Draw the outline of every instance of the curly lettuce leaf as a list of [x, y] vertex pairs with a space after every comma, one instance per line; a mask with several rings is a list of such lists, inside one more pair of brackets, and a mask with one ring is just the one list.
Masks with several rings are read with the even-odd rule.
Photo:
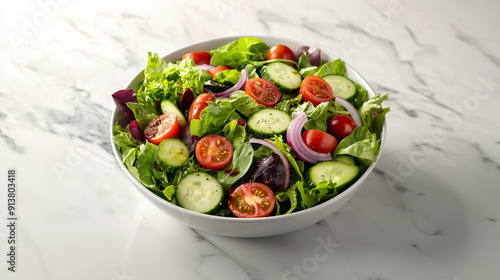
[[383, 96], [377, 94], [371, 98], [362, 105], [358, 110], [362, 118], [364, 126], [368, 128], [375, 133], [379, 139], [382, 131], [383, 124], [385, 120], [385, 115], [390, 111], [390, 107], [384, 108], [381, 106], [382, 102], [388, 99], [389, 95], [387, 94]]
[[188, 58], [176, 63], [167, 63], [156, 54], [148, 53], [148, 62], [145, 68], [144, 73], [145, 79], [135, 94], [139, 104], [145, 104], [155, 107], [159, 101], [166, 100], [176, 101], [179, 92], [183, 92], [188, 88], [192, 90], [195, 95], [200, 95], [203, 91], [203, 85], [212, 78], [206, 71], [196, 68], [196, 65], [192, 59]]
[[[289, 187], [286, 191], [281, 191], [276, 193], [275, 197], [276, 203], [276, 215], [280, 215], [289, 214], [293, 212], [297, 207], [298, 206], [297, 189], [297, 184], [301, 183], [303, 182], [298, 182], [293, 185]], [[281, 213], [282, 210], [288, 210], [284, 213]]]
[[181, 61], [177, 66], [177, 70], [180, 76], [180, 82], [182, 85], [182, 92], [186, 91], [187, 89], [191, 89], [195, 97], [200, 94], [203, 93], [203, 88], [204, 84], [212, 78], [210, 74], [206, 71], [201, 69], [196, 68], [195, 69], [196, 65], [192, 59], [188, 58]]
[[147, 103], [136, 103], [128, 102], [127, 105], [133, 112], [134, 114], [140, 130], [141, 132], [145, 132], [144, 131], [149, 122], [157, 117], [159, 113], [157, 109], [153, 106], [152, 106]]
[[116, 124], [113, 129], [114, 129], [114, 134], [113, 139], [112, 139], [118, 149], [118, 150], [123, 151], [123, 149], [130, 148], [135, 148], [141, 144], [142, 143], [134, 139], [130, 132], [128, 124], [125, 128], [122, 127], [118, 124]]
[[274, 108], [279, 110], [283, 111], [288, 114], [291, 115], [294, 110], [299, 107], [300, 103], [302, 100], [302, 95], [300, 94], [295, 97], [290, 99], [280, 101], [280, 102], [276, 104]]

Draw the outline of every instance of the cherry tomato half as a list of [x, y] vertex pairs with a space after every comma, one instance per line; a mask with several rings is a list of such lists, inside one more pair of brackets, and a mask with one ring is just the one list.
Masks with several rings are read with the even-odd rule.
[[[276, 45], [270, 48], [267, 53], [266, 58], [266, 60], [278, 59], [284, 59], [291, 60], [296, 62], [297, 60], [295, 55], [293, 51], [288, 47], [280, 44], [281, 45]], [[286, 63], [292, 67], [296, 67], [296, 65], [292, 63], [288, 62]]]
[[229, 197], [229, 208], [233, 214], [240, 218], [255, 218], [268, 216], [272, 211], [275, 205], [275, 196], [272, 190], [267, 185], [260, 183], [254, 182], [252, 183], [242, 184], [233, 191]]
[[337, 141], [335, 137], [325, 132], [318, 130], [313, 129], [309, 129], [303, 133], [302, 138], [306, 145], [311, 149], [319, 153], [332, 153], [335, 149], [337, 145]]
[[176, 115], [173, 113], [167, 113], [159, 116], [151, 121], [145, 128], [144, 135], [148, 141], [156, 145], [158, 145], [164, 140], [168, 138], [178, 138], [180, 131], [180, 126], [177, 119]]
[[215, 67], [209, 70], [208, 72], [212, 77], [212, 78], [217, 74], [223, 71], [232, 69], [231, 67], [227, 66], [218, 66], [216, 67]]
[[200, 114], [203, 109], [208, 106], [208, 101], [210, 101], [214, 102], [214, 99], [212, 95], [205, 93], [197, 96], [194, 100], [190, 107], [188, 114], [188, 122], [191, 122], [192, 119], [200, 119]]
[[194, 52], [188, 53], [182, 56], [182, 60], [187, 59], [185, 58], [189, 57], [193, 60], [195, 64], [199, 65], [204, 64], [210, 64], [211, 56], [209, 52], [205, 51], [196, 51]]
[[333, 98], [333, 93], [331, 88], [329, 84], [323, 79], [317, 76], [310, 75], [305, 78], [302, 82], [300, 87], [299, 92], [302, 96], [302, 100], [311, 102], [314, 106], [318, 106], [321, 102], [330, 102]]
[[214, 169], [220, 169], [224, 167], [231, 161], [233, 154], [233, 147], [230, 141], [226, 138], [221, 136], [215, 135], [208, 135], [199, 140], [196, 146], [196, 156], [198, 160], [201, 165], [207, 168]]
[[260, 104], [269, 107], [276, 105], [279, 101], [281, 97], [281, 93], [274, 83], [268, 80], [261, 78], [254, 78], [249, 80], [248, 80], [246, 84], [245, 89], [246, 94], [250, 96]]
[[328, 122], [328, 132], [340, 141], [344, 138], [348, 136], [356, 127], [355, 121], [354, 121], [352, 117], [345, 115], [335, 115], [330, 118]]

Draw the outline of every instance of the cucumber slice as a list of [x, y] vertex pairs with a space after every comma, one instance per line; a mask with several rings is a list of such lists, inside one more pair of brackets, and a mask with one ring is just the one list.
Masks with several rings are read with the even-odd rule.
[[222, 186], [215, 178], [204, 172], [197, 172], [189, 174], [180, 181], [177, 187], [176, 194], [177, 201], [181, 207], [200, 213], [213, 213], [217, 211], [222, 204], [224, 198], [224, 194]]
[[329, 180], [337, 184], [335, 188], [340, 192], [346, 189], [358, 176], [360, 172], [359, 167], [355, 165], [353, 165], [338, 161], [324, 161], [317, 164], [310, 168], [306, 175], [306, 179], [308, 186], [313, 187], [317, 186], [321, 182]]
[[155, 154], [155, 161], [164, 169], [177, 168], [181, 166], [188, 160], [190, 154], [188, 149], [186, 145], [180, 140], [176, 138], [169, 138], [162, 141], [159, 145]]
[[353, 157], [349, 155], [338, 155], [333, 158], [334, 161], [338, 161], [353, 165], [356, 165], [356, 161], [355, 161], [354, 157]]
[[343, 76], [337, 75], [328, 75], [322, 78], [330, 85], [330, 86], [333, 92], [333, 96], [336, 97], [340, 97], [347, 100], [352, 98], [355, 96], [356, 92], [356, 87], [354, 83], [349, 79]]
[[177, 107], [174, 103], [169, 100], [165, 100], [160, 103], [162, 113], [164, 114], [169, 113], [175, 113], [180, 126], [183, 126], [187, 124], [187, 120], [186, 119], [182, 113]]
[[275, 109], [268, 108], [259, 111], [254, 114], [250, 117], [248, 121], [248, 125], [254, 135], [259, 138], [269, 138], [275, 135], [285, 135], [286, 131], [289, 126], [291, 121], [291, 117], [283, 111]]
[[284, 63], [280, 62], [273, 62], [262, 68], [260, 73], [262, 78], [269, 80], [277, 86], [281, 93], [289, 93], [300, 88], [302, 80], [301, 76], [296, 69]]

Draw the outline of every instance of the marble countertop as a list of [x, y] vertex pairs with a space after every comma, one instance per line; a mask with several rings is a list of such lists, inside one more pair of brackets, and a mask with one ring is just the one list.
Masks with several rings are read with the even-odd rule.
[[[412, 279], [441, 280], [500, 279], [500, 127], [496, 113], [500, 107], [500, 66], [499, 3], [495, 1], [407, 1], [403, 0], [353, 1], [245, 1], [241, 0], [187, 1], [7, 1], [0, 1], [0, 218], [0, 279], [130, 279], [357, 279], [361, 280]], [[242, 34], [272, 35], [305, 41], [336, 54], [360, 72], [378, 93], [390, 93], [387, 140], [381, 160], [360, 191], [334, 214], [309, 228], [277, 237], [254, 239], [227, 238], [195, 231], [166, 216], [142, 197], [120, 170], [112, 154], [108, 130], [113, 103], [110, 94], [124, 87], [145, 63], [148, 50], [163, 54], [187, 44], [216, 37]], [[8, 211], [8, 170], [16, 170], [15, 236], [16, 246], [16, 272], [8, 271], [12, 236]]]

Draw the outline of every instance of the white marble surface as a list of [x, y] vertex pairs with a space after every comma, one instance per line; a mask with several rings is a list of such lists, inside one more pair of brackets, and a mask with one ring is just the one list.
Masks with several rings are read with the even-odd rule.
[[[500, 66], [499, 3], [495, 1], [407, 1], [403, 0], [305, 1], [68, 1], [0, 1], [0, 217], [0, 279], [10, 279], [335, 279], [383, 280], [390, 279], [427, 279], [431, 280], [500, 279], [500, 128], [497, 111], [500, 106]], [[128, 81], [145, 63], [147, 50], [163, 54], [183, 45], [210, 38], [237, 34], [261, 34], [295, 38], [336, 53], [363, 74], [377, 92], [390, 93], [387, 141], [382, 159], [362, 190], [337, 212], [318, 224], [297, 232], [278, 237], [257, 239], [234, 239], [196, 232], [173, 220], [148, 203], [128, 182], [112, 156], [108, 128], [113, 103], [110, 94], [126, 85]], [[17, 232], [16, 273], [8, 271], [7, 171], [17, 168]]]

